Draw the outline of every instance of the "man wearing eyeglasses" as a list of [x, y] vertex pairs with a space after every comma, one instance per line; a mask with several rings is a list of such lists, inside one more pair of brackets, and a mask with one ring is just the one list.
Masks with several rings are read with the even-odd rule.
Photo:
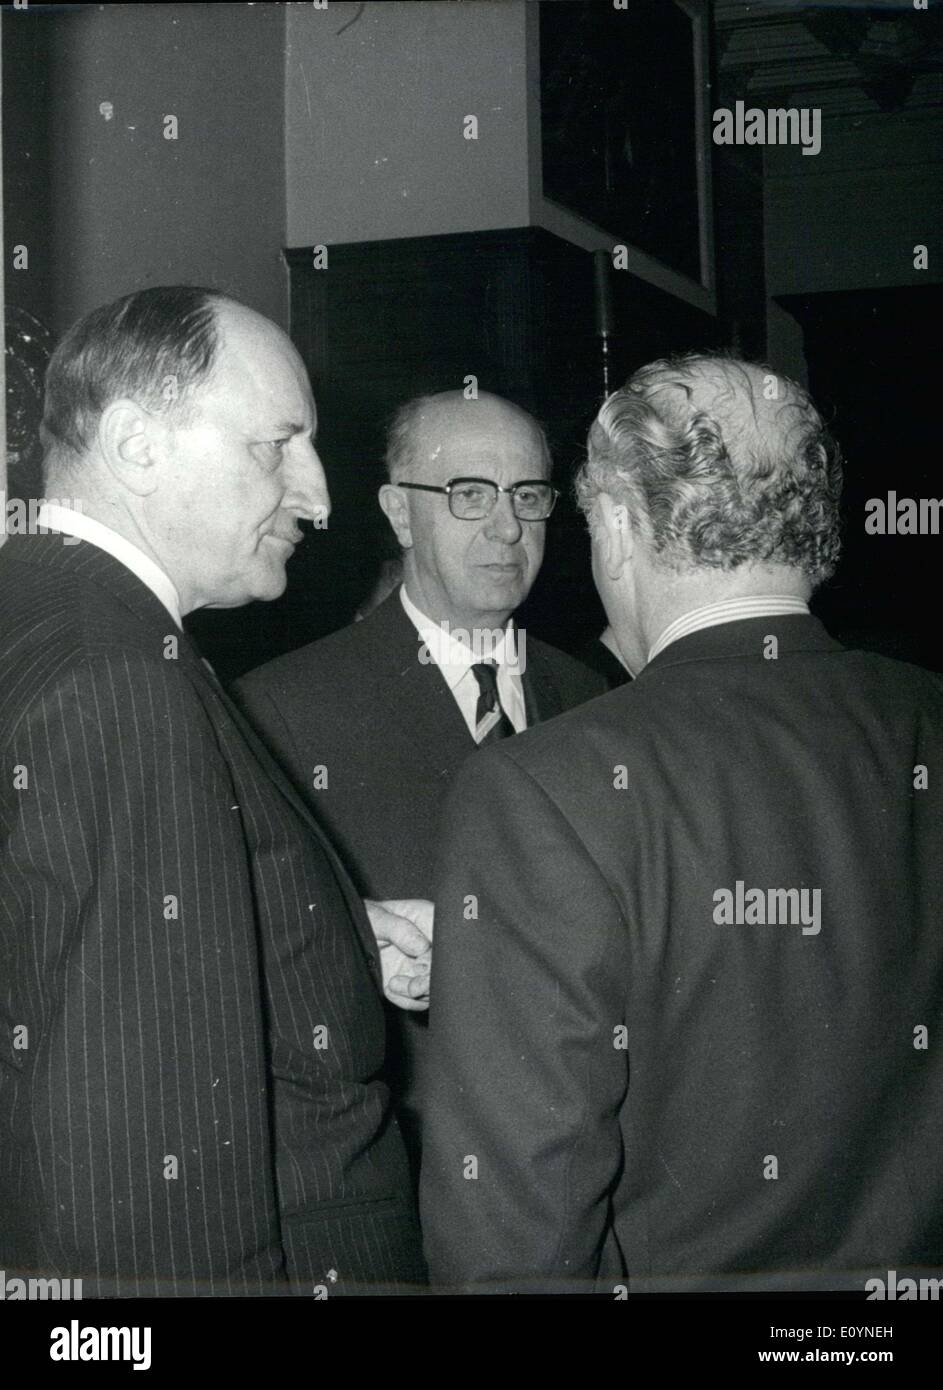
[[[431, 898], [436, 838], [442, 800], [454, 773], [477, 746], [507, 737], [605, 692], [604, 678], [513, 625], [512, 615], [528, 595], [543, 559], [547, 520], [559, 495], [549, 480], [550, 458], [542, 430], [528, 414], [506, 400], [483, 392], [474, 401], [457, 391], [413, 399], [398, 410], [388, 434], [388, 479], [378, 498], [403, 551], [404, 583], [364, 620], [254, 671], [240, 683], [239, 692], [250, 715], [317, 812], [366, 898], [377, 900]], [[397, 1027], [391, 1080], [400, 1096], [404, 1131], [415, 1140], [416, 1050], [429, 1000], [418, 997], [412, 1014]]]

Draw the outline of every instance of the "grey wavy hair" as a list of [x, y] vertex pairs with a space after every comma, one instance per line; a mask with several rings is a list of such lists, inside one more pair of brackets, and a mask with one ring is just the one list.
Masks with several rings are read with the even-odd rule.
[[[595, 498], [605, 491], [640, 525], [659, 563], [680, 574], [703, 566], [728, 572], [748, 563], [780, 563], [802, 570], [816, 586], [833, 574], [840, 554], [839, 502], [842, 483], [841, 453], [803, 387], [768, 368], [718, 355], [686, 354], [645, 365], [604, 402], [589, 432], [587, 459], [576, 480], [577, 503], [590, 519]], [[692, 386], [708, 381], [719, 386], [709, 413], [694, 406]], [[756, 374], [775, 384], [776, 401], [757, 400]]]

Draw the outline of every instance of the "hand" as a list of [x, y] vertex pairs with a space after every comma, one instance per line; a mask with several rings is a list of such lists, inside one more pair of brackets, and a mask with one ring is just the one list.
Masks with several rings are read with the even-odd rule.
[[431, 901], [420, 899], [378, 901], [365, 900], [365, 906], [379, 948], [385, 997], [394, 1005], [408, 1011], [428, 1010], [434, 905]]

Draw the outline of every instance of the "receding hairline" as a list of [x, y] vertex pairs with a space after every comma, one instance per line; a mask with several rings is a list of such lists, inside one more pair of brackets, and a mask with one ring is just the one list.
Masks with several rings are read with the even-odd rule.
[[212, 383], [218, 372], [225, 364], [226, 355], [232, 353], [253, 376], [259, 351], [271, 348], [292, 362], [298, 376], [310, 390], [311, 385], [307, 369], [299, 351], [289, 335], [281, 326], [257, 311], [237, 301], [227, 299], [219, 308], [214, 307], [216, 344], [210, 368], [205, 377], [194, 384], [194, 395]]
[[433, 417], [438, 413], [447, 417], [452, 411], [471, 420], [491, 413], [496, 417], [507, 416], [523, 422], [534, 431], [540, 434], [540, 427], [531, 414], [515, 403], [494, 393], [483, 391], [469, 399], [462, 390], [453, 389], [416, 398], [414, 402], [408, 403], [418, 408], [417, 413], [420, 418]]
[[395, 412], [388, 431], [386, 459], [391, 478], [404, 476], [414, 464], [422, 435], [435, 431], [445, 434], [465, 421], [471, 424], [484, 418], [488, 428], [498, 432], [509, 418], [525, 428], [531, 438], [537, 442], [548, 477], [552, 470], [552, 460], [545, 432], [539, 422], [527, 411], [513, 402], [492, 392], [481, 392], [474, 398], [467, 397], [463, 391], [455, 389], [416, 397], [406, 402]]
[[[40, 430], [43, 446], [43, 475], [72, 473], [91, 443], [86, 439], [80, 447], [74, 440], [49, 430], [46, 423], [50, 407], [49, 372], [61, 374], [56, 377], [56, 395], [61, 410], [59, 391], [76, 390], [68, 384], [83, 356], [110, 336], [121, 338], [128, 316], [144, 302], [143, 314], [152, 303], [167, 312], [174, 296], [187, 295], [190, 301], [183, 313], [202, 316], [201, 333], [208, 334], [203, 367], [166, 405], [167, 413], [186, 419], [194, 408], [199, 393], [210, 386], [216, 375], [231, 325], [267, 323], [263, 316], [221, 290], [206, 285], [164, 285], [133, 292], [96, 309], [74, 322], [62, 337], [49, 363], [43, 421]], [[159, 385], [159, 369], [153, 384], [140, 382], [128, 390], [120, 379], [110, 381], [107, 398], [95, 404], [95, 419], [111, 405], [126, 398], [154, 409], [150, 398]], [[80, 416], [74, 405], [68, 428], [89, 430], [94, 422], [90, 415]], [[155, 355], [161, 350], [155, 337], [152, 347]]]

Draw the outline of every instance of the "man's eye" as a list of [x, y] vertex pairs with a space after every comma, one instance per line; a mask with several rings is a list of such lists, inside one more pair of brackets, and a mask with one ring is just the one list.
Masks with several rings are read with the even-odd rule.
[[285, 438], [266, 441], [262, 441], [255, 446], [256, 451], [260, 454], [264, 461], [276, 464], [281, 462], [282, 454], [285, 446], [289, 441]]

